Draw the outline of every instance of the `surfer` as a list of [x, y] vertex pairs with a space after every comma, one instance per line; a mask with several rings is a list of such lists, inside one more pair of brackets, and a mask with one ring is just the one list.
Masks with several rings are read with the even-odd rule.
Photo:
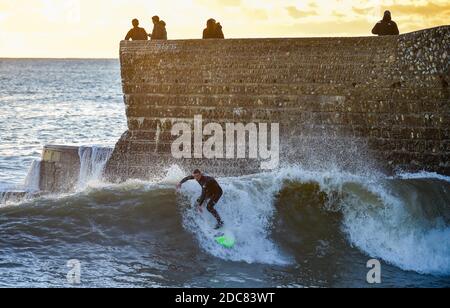
[[185, 182], [192, 180], [196, 180], [202, 187], [202, 193], [201, 197], [197, 201], [197, 207], [201, 212], [203, 203], [207, 200], [207, 209], [214, 217], [217, 221], [217, 224], [215, 228], [217, 230], [223, 227], [224, 223], [221, 218], [217, 211], [215, 210], [215, 206], [221, 198], [223, 194], [223, 190], [215, 179], [211, 177], [203, 175], [201, 171], [197, 169], [193, 173], [192, 175], [185, 178], [176, 186], [179, 190]]

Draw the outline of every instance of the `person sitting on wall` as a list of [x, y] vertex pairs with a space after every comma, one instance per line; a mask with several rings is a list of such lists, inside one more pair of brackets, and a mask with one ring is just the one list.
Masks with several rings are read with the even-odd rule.
[[133, 19], [132, 22], [133, 27], [128, 33], [125, 38], [126, 41], [130, 40], [130, 39], [134, 41], [141, 40], [148, 40], [148, 35], [145, 29], [139, 27], [139, 20], [137, 19]]
[[383, 19], [376, 24], [372, 31], [374, 35], [384, 36], [393, 35], [399, 35], [399, 30], [397, 25], [393, 20], [392, 22], [391, 12], [389, 11], [385, 11]]
[[216, 34], [218, 39], [224, 39], [224, 34], [222, 29], [222, 25], [220, 23], [216, 23]]
[[152, 33], [152, 34], [148, 36], [152, 39], [150, 40], [167, 40], [167, 36], [166, 23], [163, 21], [157, 16], [153, 16], [152, 19], [154, 26]]
[[162, 40], [167, 40], [167, 35], [166, 24], [165, 22], [161, 20], [160, 23], [162, 34]]
[[221, 24], [217, 23], [215, 19], [209, 19], [207, 22], [207, 27], [203, 32], [203, 39], [224, 39], [224, 36]]

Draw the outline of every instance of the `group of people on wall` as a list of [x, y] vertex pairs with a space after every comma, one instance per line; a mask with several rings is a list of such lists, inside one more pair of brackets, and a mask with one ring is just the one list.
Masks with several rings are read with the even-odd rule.
[[[133, 19], [132, 23], [133, 27], [126, 35], [125, 40], [149, 40], [147, 39], [156, 40], [167, 40], [167, 36], [166, 23], [157, 16], [153, 16], [152, 21], [154, 26], [151, 34], [148, 34], [144, 28], [139, 27], [139, 19]], [[397, 24], [392, 20], [391, 11], [385, 11], [383, 19], [376, 24], [372, 31], [372, 34], [382, 36], [395, 35], [399, 35], [399, 30]], [[207, 25], [203, 32], [203, 39], [224, 39], [225, 37], [222, 29], [222, 25], [214, 19], [210, 18], [207, 22]]]
[[166, 23], [157, 16], [153, 16], [152, 21], [154, 26], [151, 34], [148, 34], [144, 28], [139, 27], [139, 19], [133, 19], [132, 22], [133, 28], [126, 34], [125, 40], [148, 40], [149, 38], [153, 40], [167, 40], [167, 36]]
[[[166, 23], [157, 16], [153, 16], [152, 21], [154, 26], [151, 34], [148, 34], [144, 28], [139, 27], [139, 19], [133, 19], [132, 23], [133, 27], [126, 35], [125, 40], [130, 40], [130, 39], [134, 41], [139, 40], [167, 40], [167, 36]], [[214, 19], [210, 18], [207, 22], [207, 26], [203, 32], [203, 39], [225, 39], [221, 24]]]

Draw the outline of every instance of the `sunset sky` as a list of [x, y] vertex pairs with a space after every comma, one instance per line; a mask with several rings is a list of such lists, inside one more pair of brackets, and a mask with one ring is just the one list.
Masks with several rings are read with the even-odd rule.
[[156, 14], [166, 21], [169, 39], [183, 39], [200, 38], [207, 19], [213, 17], [222, 23], [226, 38], [275, 37], [334, 36], [350, 36], [369, 35], [374, 23], [381, 18], [382, 12], [389, 8], [402, 33], [446, 24], [450, 19], [450, 0], [429, 1], [425, 0], [368, 0], [364, 1], [334, 0], [150, 0], [0, 0], [0, 57], [37, 57], [116, 58], [118, 54], [118, 44], [130, 28], [132, 18], [139, 18], [143, 27], [151, 31], [151, 16]]

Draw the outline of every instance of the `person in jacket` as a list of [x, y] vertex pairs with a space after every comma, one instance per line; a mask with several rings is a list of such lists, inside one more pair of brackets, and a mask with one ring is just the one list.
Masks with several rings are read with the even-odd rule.
[[207, 27], [204, 29], [203, 34], [203, 39], [224, 39], [224, 36], [221, 24], [216, 22], [216, 20], [211, 18], [207, 22]]
[[148, 36], [152, 39], [150, 40], [167, 40], [167, 35], [166, 24], [164, 21], [160, 20], [159, 16], [153, 16], [152, 19], [154, 26], [152, 33], [152, 34]]
[[386, 11], [382, 20], [377, 23], [371, 32], [375, 35], [383, 36], [394, 35], [399, 35], [399, 30], [397, 24], [393, 21], [392, 20], [391, 13], [390, 11]]

